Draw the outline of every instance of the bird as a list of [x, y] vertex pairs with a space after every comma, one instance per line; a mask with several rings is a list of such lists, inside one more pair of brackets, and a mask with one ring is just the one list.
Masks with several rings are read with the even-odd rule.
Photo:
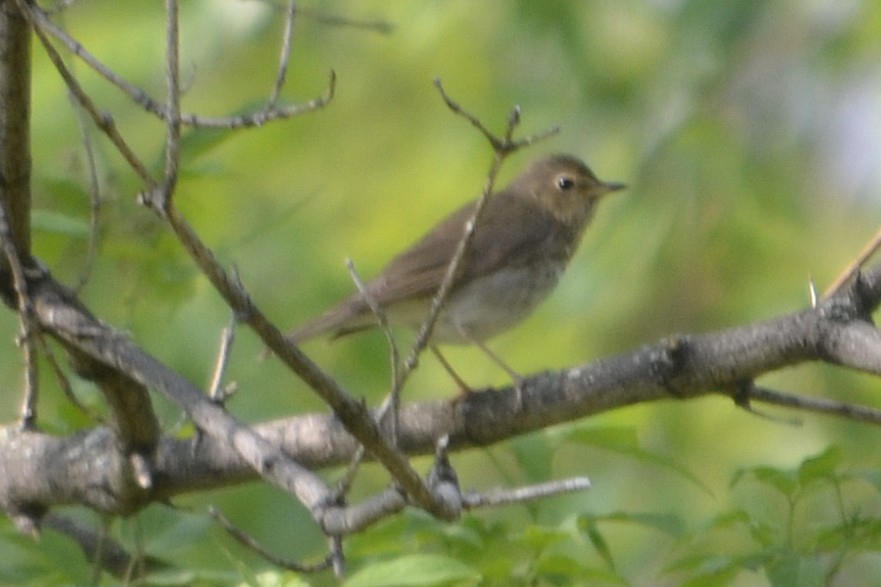
[[[607, 195], [625, 189], [624, 183], [600, 181], [584, 162], [569, 154], [554, 154], [537, 158], [503, 189], [490, 195], [455, 275], [447, 298], [434, 325], [429, 344], [444, 366], [466, 392], [469, 388], [444, 359], [436, 346], [450, 344], [475, 344], [519, 383], [519, 375], [485, 345], [485, 341], [521, 322], [552, 292], [576, 250], [599, 202]], [[392, 259], [364, 288], [369, 296], [382, 310], [390, 325], [418, 329], [425, 319], [478, 203], [475, 199], [457, 209], [439, 222], [420, 239]], [[357, 291], [318, 316], [287, 333], [286, 338], [296, 344], [324, 334], [336, 338], [376, 327], [380, 324], [364, 295]]]

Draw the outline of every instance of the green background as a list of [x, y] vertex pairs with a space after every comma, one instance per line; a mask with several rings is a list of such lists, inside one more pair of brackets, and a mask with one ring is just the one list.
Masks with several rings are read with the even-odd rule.
[[[603, 204], [557, 291], [527, 322], [490, 342], [509, 364], [524, 374], [580, 364], [676, 333], [704, 332], [764, 319], [808, 306], [811, 276], [822, 290], [867, 241], [878, 225], [881, 173], [881, 6], [877, 2], [698, 0], [583, 2], [306, 2], [297, 23], [285, 101], [304, 101], [323, 93], [331, 67], [338, 75], [336, 99], [324, 110], [249, 131], [187, 131], [177, 204], [226, 266], [235, 267], [258, 305], [282, 326], [297, 325], [354, 290], [343, 261], [350, 257], [365, 278], [452, 209], [480, 192], [493, 155], [483, 137], [445, 107], [432, 82], [436, 76], [458, 102], [500, 133], [513, 105], [522, 107], [521, 137], [559, 123], [561, 134], [509, 159], [502, 173], [503, 183], [540, 152], [569, 152], [585, 159], [602, 179], [625, 181], [630, 189]], [[868, 426], [808, 414], [798, 415], [760, 407], [779, 421], [747, 414], [722, 396], [630, 407], [452, 458], [464, 487], [480, 489], [588, 474], [594, 488], [578, 495], [467, 515], [462, 524], [447, 526], [412, 513], [383, 524], [348, 542], [351, 584], [416, 584], [687, 584], [776, 585], [855, 584], [879, 573], [879, 432]], [[206, 386], [228, 311], [158, 219], [134, 202], [141, 185], [94, 129], [102, 193], [98, 255], [82, 297], [94, 312], [198, 385]], [[112, 522], [114, 536], [174, 565], [161, 579], [168, 584], [236, 584], [267, 568], [205, 519], [205, 504], [212, 503], [277, 553], [311, 561], [323, 554], [324, 542], [300, 507], [269, 487], [250, 485], [176, 499], [182, 513], [155, 505], [132, 519]], [[255, 109], [272, 87], [283, 21], [280, 8], [265, 1], [190, 1], [181, 6], [183, 110], [217, 117]], [[33, 116], [35, 252], [60, 279], [74, 284], [87, 264], [88, 182], [77, 122], [61, 81], [35, 43]], [[159, 100], [163, 98], [163, 16], [160, 3], [94, 1], [76, 4], [53, 17], [106, 65]], [[325, 408], [276, 361], [260, 362], [257, 337], [240, 328], [228, 374], [241, 388], [228, 408], [251, 423]], [[5, 519], [0, 524], [0, 582], [42, 584], [87, 583], [90, 571], [67, 541], [48, 532], [37, 545], [17, 537]], [[389, 385], [387, 351], [380, 333], [335, 342], [310, 341], [304, 349], [355, 395], [377, 403]], [[79, 62], [73, 65], [79, 79], [149, 165], [161, 170], [164, 127]], [[824, 365], [807, 365], [766, 376], [759, 383], [788, 392], [872, 404], [878, 381]], [[0, 318], [7, 342], [0, 372], [7, 385], [0, 411], [6, 423], [16, 418], [22, 359], [13, 345], [17, 319], [7, 311]], [[44, 370], [40, 425], [62, 434], [89, 424], [64, 401], [50, 373]], [[508, 384], [506, 377], [476, 349], [453, 348], [447, 356], [474, 386]], [[406, 389], [406, 400], [452, 396], [456, 386], [428, 356]], [[324, 22], [330, 14], [361, 21], [380, 19], [394, 25], [391, 33]], [[387, 478], [368, 466], [355, 491], [360, 496], [383, 486]], [[165, 430], [179, 429], [182, 418], [174, 408], [156, 399]], [[82, 401], [100, 408], [101, 400], [91, 386], [74, 382]], [[830, 447], [814, 476], [793, 471]], [[378, 583], [356, 573], [380, 568]], [[269, 574], [263, 580], [299, 582], [291, 576]], [[332, 585], [328, 575], [299, 580]]]

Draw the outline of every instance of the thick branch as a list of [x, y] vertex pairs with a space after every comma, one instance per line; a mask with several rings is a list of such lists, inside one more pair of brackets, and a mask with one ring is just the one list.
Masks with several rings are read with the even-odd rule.
[[[712, 333], [674, 336], [629, 352], [560, 371], [535, 375], [522, 381], [520, 402], [513, 387], [471, 394], [453, 399], [411, 404], [401, 407], [397, 447], [408, 454], [432, 454], [438, 438], [449, 433], [452, 448], [458, 449], [491, 444], [527, 432], [639, 403], [671, 398], [686, 399], [719, 392], [735, 396], [742, 383], [783, 367], [807, 361], [825, 361], [875, 373], [881, 353], [881, 336], [866, 320], [866, 312], [881, 300], [881, 264], [848, 289], [819, 306], [763, 322]], [[26, 464], [24, 476], [0, 481], [0, 499], [26, 495], [42, 507], [78, 501], [106, 511], [116, 511], [107, 490], [97, 490], [116, 479], [114, 469], [89, 479], [68, 472], [113, 454], [112, 437], [99, 429], [87, 434], [57, 440], [33, 432], [16, 434], [15, 443], [0, 455], [0, 471], [17, 464], [23, 453], [41, 457]], [[154, 499], [256, 479], [254, 463], [244, 460], [221, 433], [184, 441], [163, 438], [155, 455]], [[312, 469], [342, 464], [352, 457], [358, 445], [335, 416], [314, 413], [254, 426], [262, 441]], [[61, 493], [51, 491], [55, 459], [61, 459], [61, 470], [68, 483]], [[66, 456], [75, 454], [86, 463], [64, 465]], [[344, 523], [347, 513], [341, 510], [330, 515]], [[400, 500], [400, 496], [378, 495], [376, 500]]]
[[[30, 78], [31, 30], [12, 0], [0, 0], [0, 105], [0, 146], [0, 196], [3, 200], [8, 214], [13, 239], [19, 258], [25, 260], [30, 257], [30, 192], [31, 160], [29, 127], [30, 121]], [[7, 267], [7, 261], [4, 257], [0, 262], [0, 267]]]
[[76, 303], [69, 293], [46, 275], [36, 283], [32, 293], [36, 312], [43, 328], [61, 340], [64, 344], [105, 365], [124, 373], [139, 385], [155, 389], [184, 410], [198, 427], [221, 442], [235, 448], [249, 465], [285, 490], [295, 493], [308, 508], [313, 511], [321, 507], [325, 493], [322, 482], [310, 474], [229, 415], [225, 410], [204, 396], [201, 391], [126, 339], [95, 320]]

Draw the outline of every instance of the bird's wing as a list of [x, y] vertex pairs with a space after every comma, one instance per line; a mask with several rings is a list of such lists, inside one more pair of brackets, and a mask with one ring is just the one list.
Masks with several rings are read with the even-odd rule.
[[[481, 217], [471, 242], [461, 263], [454, 284], [478, 275], [490, 273], [509, 262], [513, 258], [525, 259], [531, 250], [536, 250], [552, 231], [549, 224], [553, 221], [549, 214], [525, 199], [512, 197], [502, 191], [490, 199]], [[368, 287], [377, 302], [384, 305], [415, 296], [432, 296], [439, 288], [464, 233], [466, 223], [472, 216], [477, 202], [471, 202], [452, 213], [423, 238], [391, 261]]]
[[[466, 280], [473, 276], [489, 273], [517, 258], [526, 263], [532, 254], [537, 254], [552, 233], [553, 219], [549, 213], [522, 198], [512, 197], [504, 191], [493, 196], [489, 201], [461, 265], [456, 280]], [[382, 307], [410, 298], [432, 296], [439, 288], [449, 264], [464, 233], [466, 223], [472, 216], [477, 202], [470, 202], [449, 215], [420, 240], [388, 263], [377, 278], [367, 284], [367, 288], [374, 300]], [[321, 315], [288, 334], [288, 338], [298, 342], [328, 331], [335, 331], [336, 337], [373, 327], [376, 323], [368, 305], [360, 293], [355, 293]]]

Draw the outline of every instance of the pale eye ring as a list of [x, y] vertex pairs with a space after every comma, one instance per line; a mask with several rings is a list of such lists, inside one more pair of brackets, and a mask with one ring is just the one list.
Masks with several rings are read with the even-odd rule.
[[558, 188], [563, 191], [567, 191], [571, 189], [575, 186], [575, 180], [571, 176], [567, 175], [561, 175], [557, 177], [556, 182]]

